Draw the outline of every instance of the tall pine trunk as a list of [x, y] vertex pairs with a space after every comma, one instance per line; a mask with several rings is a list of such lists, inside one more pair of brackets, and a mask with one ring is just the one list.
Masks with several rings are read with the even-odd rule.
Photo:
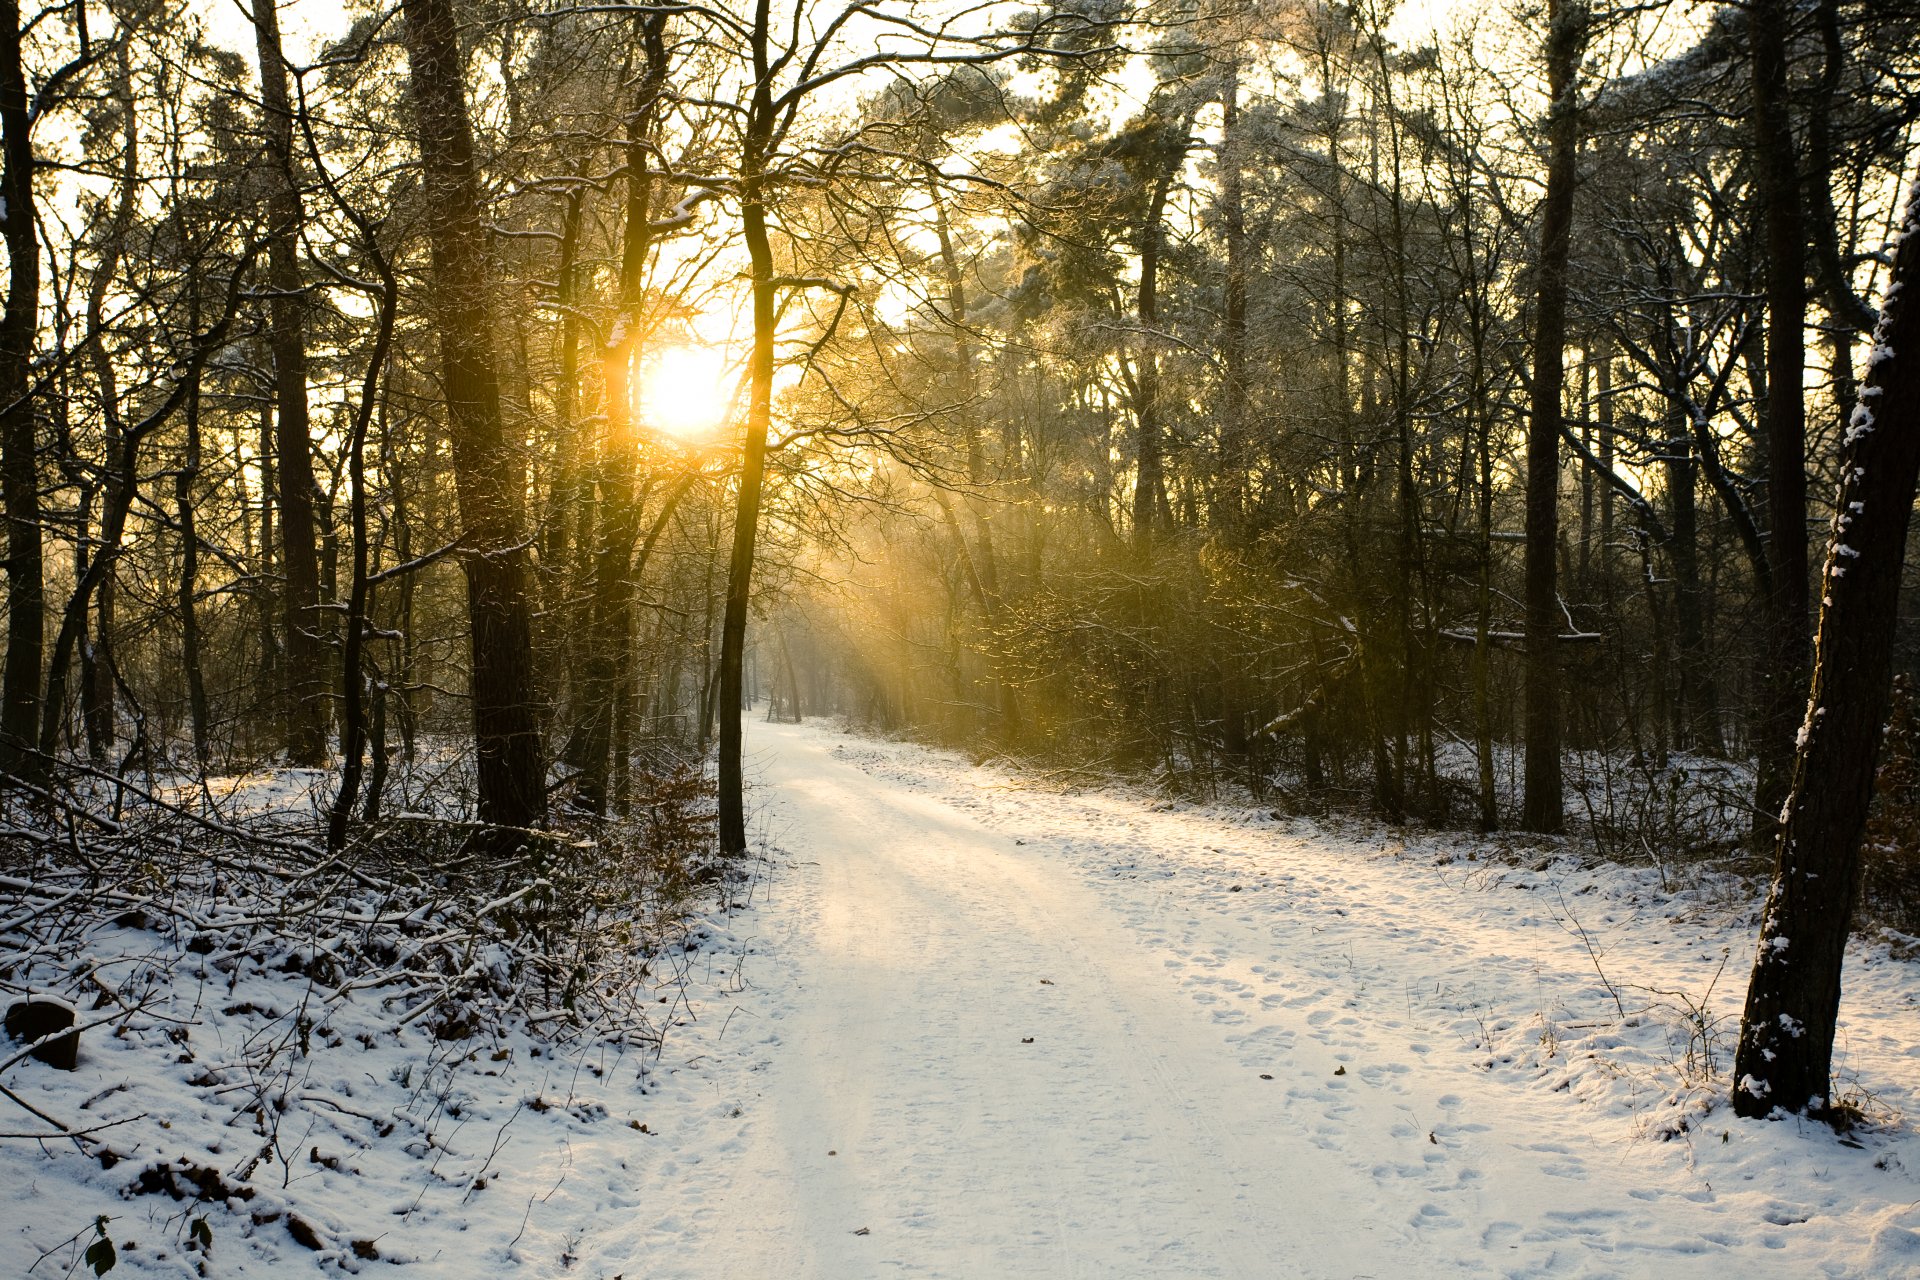
[[[530, 576], [523, 532], [523, 465], [504, 432], [489, 302], [493, 275], [463, 83], [463, 70], [450, 0], [404, 0], [405, 34], [424, 182], [424, 219], [431, 248], [430, 309], [439, 344], [462, 535], [471, 637], [471, 703], [478, 764], [478, 817], [491, 828], [524, 829], [545, 821], [544, 763], [534, 689]], [[519, 842], [509, 831], [491, 841], [503, 853]]]
[[274, 0], [258, 0], [253, 11], [264, 117], [267, 186], [269, 311], [276, 408], [275, 447], [284, 588], [281, 596], [285, 685], [286, 747], [289, 765], [320, 768], [326, 761], [328, 724], [326, 647], [322, 637], [316, 493], [307, 392], [304, 290], [299, 256], [304, 213], [292, 166], [293, 115], [280, 30]]
[[1767, 322], [1762, 433], [1766, 443], [1768, 534], [1766, 546], [1772, 584], [1766, 609], [1768, 634], [1761, 677], [1754, 823], [1756, 837], [1771, 838], [1787, 790], [1793, 753], [1791, 740], [1808, 669], [1809, 560], [1806, 531], [1804, 368], [1807, 300], [1802, 196], [1788, 99], [1787, 30], [1793, 10], [1781, 0], [1758, 0], [1749, 11], [1751, 50], [1754, 175], [1763, 226]]
[[1584, 0], [1551, 0], [1549, 7], [1548, 67], [1550, 105], [1548, 174], [1542, 215], [1531, 415], [1528, 431], [1525, 548], [1525, 787], [1521, 823], [1528, 831], [1557, 832], [1563, 824], [1562, 707], [1557, 639], [1560, 625], [1557, 585], [1559, 450], [1562, 410], [1569, 260], [1578, 144], [1576, 81], [1588, 25]]

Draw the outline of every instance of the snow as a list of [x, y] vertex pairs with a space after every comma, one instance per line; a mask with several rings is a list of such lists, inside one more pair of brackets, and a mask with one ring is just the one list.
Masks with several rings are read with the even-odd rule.
[[[762, 825], [776, 853], [749, 905], [716, 906], [672, 949], [681, 964], [649, 993], [670, 1025], [660, 1053], [575, 1046], [550, 1054], [529, 1038], [442, 1042], [344, 1003], [285, 1081], [235, 1081], [289, 1098], [278, 1136], [220, 1128], [201, 1073], [262, 1031], [247, 1002], [287, 1000], [291, 978], [259, 970], [185, 994], [194, 1063], [155, 1053], [151, 1037], [84, 1036], [79, 1073], [22, 1062], [0, 1081], [54, 1114], [126, 1121], [115, 1143], [141, 1156], [107, 1171], [54, 1144], [0, 1143], [0, 1238], [17, 1270], [74, 1234], [36, 1274], [65, 1274], [102, 1212], [122, 1249], [119, 1275], [195, 1275], [191, 1222], [208, 1220], [207, 1275], [284, 1276], [368, 1269], [354, 1242], [419, 1274], [682, 1278], [1447, 1276], [1920, 1276], [1920, 1148], [1909, 1125], [1920, 1040], [1914, 969], [1883, 942], [1852, 949], [1842, 1012], [1837, 1089], [1876, 1123], [1845, 1142], [1815, 1124], [1732, 1119], [1726, 1074], [1756, 918], [1751, 888], [1720, 876], [1664, 892], [1653, 868], [1585, 867], [1550, 845], [1515, 847], [1310, 822], [1236, 805], [1189, 806], [1120, 787], [1063, 795], [1030, 776], [826, 727], [751, 724]], [[175, 1155], [233, 1173], [268, 1144], [251, 1200], [224, 1205], [120, 1194], [144, 1162]], [[295, 1215], [324, 1247], [298, 1243]]]

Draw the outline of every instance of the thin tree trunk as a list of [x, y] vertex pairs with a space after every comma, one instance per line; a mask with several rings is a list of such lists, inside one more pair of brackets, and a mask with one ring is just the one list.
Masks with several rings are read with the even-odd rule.
[[1499, 817], [1495, 768], [1491, 681], [1491, 629], [1493, 606], [1494, 549], [1494, 513], [1493, 418], [1485, 362], [1487, 342], [1484, 319], [1476, 298], [1470, 380], [1473, 408], [1478, 564], [1472, 679], [1480, 830], [1487, 833], [1498, 829]]
[[195, 763], [204, 775], [211, 757], [210, 712], [204, 674], [197, 585], [199, 542], [196, 523], [194, 490], [202, 464], [202, 446], [200, 430], [200, 388], [197, 383], [190, 391], [185, 411], [186, 438], [184, 459], [175, 474], [175, 508], [182, 544], [182, 562], [175, 596], [181, 619], [182, 663], [188, 690], [190, 724]]
[[1158, 278], [1164, 238], [1163, 218], [1173, 179], [1186, 152], [1184, 138], [1187, 125], [1184, 118], [1175, 126], [1182, 134], [1180, 145], [1170, 148], [1165, 169], [1155, 175], [1152, 193], [1141, 229], [1139, 247], [1140, 271], [1137, 307], [1139, 350], [1135, 381], [1136, 431], [1136, 485], [1133, 502], [1133, 536], [1135, 553], [1143, 559], [1149, 558], [1165, 501], [1164, 441], [1160, 424], [1158, 302]]
[[1230, 68], [1223, 96], [1223, 132], [1218, 154], [1221, 209], [1225, 255], [1223, 288], [1222, 345], [1221, 496], [1225, 524], [1236, 542], [1244, 540], [1248, 515], [1247, 330], [1247, 236], [1245, 222], [1239, 92], [1239, 68], [1237, 60]]
[[260, 400], [258, 431], [254, 455], [260, 476], [260, 514], [257, 570], [254, 594], [260, 662], [257, 685], [255, 728], [279, 748], [284, 745], [278, 702], [282, 653], [278, 625], [277, 551], [275, 511], [277, 480], [274, 464], [274, 408], [270, 396]]
[[[743, 751], [743, 671], [745, 637], [770, 422], [775, 314], [772, 251], [767, 227], [762, 176], [751, 170], [743, 191], [743, 232], [750, 255], [752, 279], [752, 345], [749, 370], [749, 403], [723, 617], [718, 711], [720, 716], [719, 801], [719, 835], [723, 854], [742, 855], [747, 849], [744, 802]], [[767, 94], [764, 82], [756, 94]]]
[[[993, 536], [993, 517], [986, 491], [990, 481], [983, 431], [975, 405], [978, 388], [964, 275], [954, 243], [946, 207], [937, 187], [930, 185], [928, 194], [936, 215], [935, 225], [947, 291], [948, 320], [952, 329], [957, 386], [955, 400], [963, 413], [969, 487], [966, 503], [975, 543], [969, 548], [957, 522], [953, 522], [954, 535], [963, 552], [975, 598], [989, 631], [995, 629], [1001, 605], [999, 574]], [[1004, 742], [1017, 740], [1021, 715], [1016, 691], [999, 669], [998, 654], [994, 654], [995, 684], [999, 721], [995, 731]]]
[[[120, 105], [122, 140], [119, 175], [112, 216], [100, 242], [99, 255], [85, 299], [88, 333], [102, 336], [106, 328], [105, 303], [122, 260], [138, 194], [140, 164], [138, 121], [129, 52], [124, 41], [116, 45], [114, 93]], [[110, 566], [99, 581], [90, 635], [84, 618], [79, 646], [81, 719], [89, 757], [96, 766], [106, 768], [114, 742], [113, 634], [115, 609], [115, 576]], [[125, 427], [120, 414], [117, 369], [101, 338], [87, 346], [100, 398], [101, 417], [109, 455], [116, 449]], [[91, 547], [89, 555], [79, 550], [88, 545], [84, 514], [76, 547], [76, 582], [85, 579], [90, 556], [112, 553], [104, 543]], [[63, 717], [64, 707], [52, 713]]]
[[[381, 403], [386, 363], [393, 336], [398, 300], [398, 282], [373, 224], [346, 200], [328, 173], [310, 131], [306, 135], [324, 183], [336, 206], [354, 225], [379, 277], [376, 333], [347, 440], [347, 479], [349, 488], [350, 578], [344, 625], [341, 676], [341, 775], [338, 793], [329, 816], [327, 846], [332, 853], [344, 847], [349, 824], [360, 795], [368, 737], [368, 675], [365, 651], [371, 627], [370, 542], [365, 458], [367, 439], [377, 404]], [[373, 736], [376, 777], [366, 805], [368, 814], [377, 817], [380, 789], [384, 784], [384, 697], [376, 690], [372, 697], [379, 729]]]

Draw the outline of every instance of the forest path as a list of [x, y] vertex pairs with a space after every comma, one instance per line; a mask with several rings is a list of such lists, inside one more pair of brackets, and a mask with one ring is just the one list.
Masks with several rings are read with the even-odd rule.
[[[600, 1255], [602, 1272], [662, 1280], [851, 1280], [887, 1276], [1001, 1278], [1534, 1276], [1920, 1275], [1920, 1194], [1896, 1147], [1852, 1151], [1790, 1125], [1743, 1126], [1698, 1106], [1713, 1090], [1684, 1084], [1689, 999], [1721, 1016], [1738, 1005], [1720, 966], [1751, 936], [1736, 918], [1640, 873], [1469, 863], [1440, 835], [1426, 846], [1363, 829], [1344, 833], [1243, 808], [1175, 806], [1116, 790], [1062, 795], [907, 744], [755, 721], [749, 732], [762, 820], [778, 855], [766, 895], [732, 921], [748, 942], [736, 1007], [709, 1007], [672, 1040], [664, 1062], [686, 1101], [659, 1111], [642, 1184], [618, 1198], [639, 1208]], [[1869, 959], [1850, 979], [1852, 1061], [1877, 1088], [1901, 1077], [1920, 1045], [1911, 966]]]
[[[1273, 1106], [1277, 1087], [1237, 1061], [1216, 1024], [1178, 989], [1167, 968], [1063, 865], [1034, 862], [1017, 844], [938, 800], [890, 788], [835, 756], [820, 732], [756, 724], [780, 845], [806, 850], [786, 946], [795, 988], [763, 1086], [770, 1106], [740, 1153], [707, 1254], [735, 1277], [850, 1277], [890, 1274], [974, 1277], [1270, 1276], [1323, 1274], [1311, 1259], [1365, 1253], [1387, 1263], [1392, 1251], [1366, 1248], [1373, 1229], [1351, 1220], [1356, 1195]], [[1384, 1266], [1373, 1274], [1413, 1275], [1405, 1266]]]

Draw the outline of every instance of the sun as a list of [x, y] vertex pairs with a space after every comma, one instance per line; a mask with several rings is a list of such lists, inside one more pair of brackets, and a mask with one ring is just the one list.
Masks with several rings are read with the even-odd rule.
[[676, 345], [657, 348], [643, 355], [636, 390], [636, 416], [640, 426], [674, 436], [693, 439], [710, 435], [723, 425], [730, 406], [734, 381], [725, 350], [719, 347]]

